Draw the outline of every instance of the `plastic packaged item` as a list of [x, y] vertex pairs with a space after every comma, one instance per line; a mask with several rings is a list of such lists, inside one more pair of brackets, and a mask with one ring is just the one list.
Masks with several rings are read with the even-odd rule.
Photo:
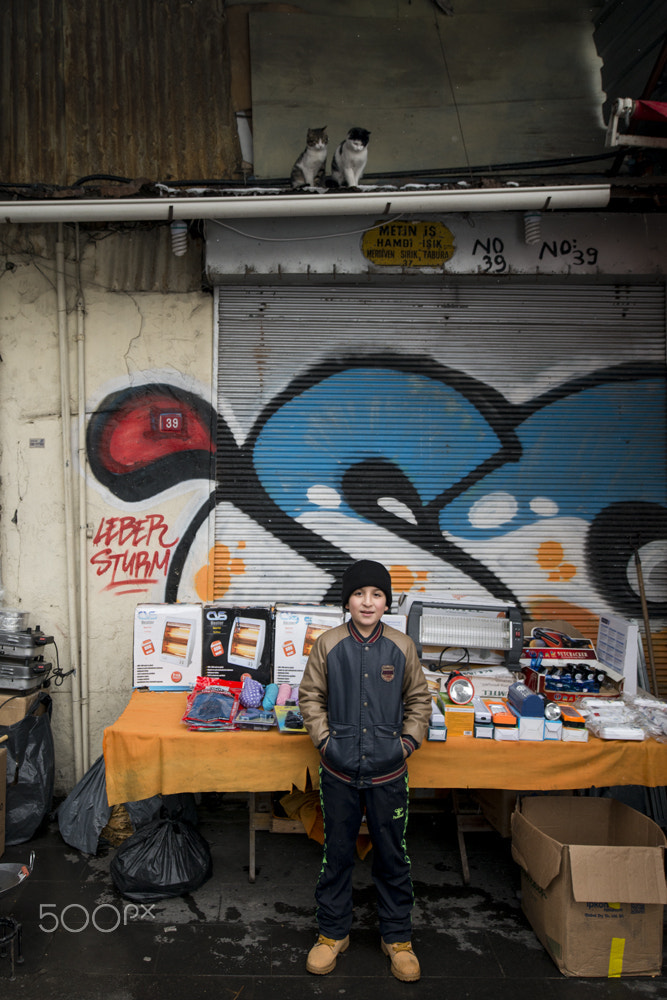
[[262, 704], [263, 710], [268, 711], [274, 708], [279, 691], [279, 686], [275, 683], [271, 683], [266, 686], [264, 698]]
[[278, 705], [285, 705], [290, 698], [292, 687], [289, 683], [281, 683], [278, 688], [278, 693], [275, 704]]
[[265, 692], [264, 686], [259, 682], [247, 676], [243, 681], [243, 684], [239, 698], [241, 705], [245, 708], [258, 708], [262, 703]]

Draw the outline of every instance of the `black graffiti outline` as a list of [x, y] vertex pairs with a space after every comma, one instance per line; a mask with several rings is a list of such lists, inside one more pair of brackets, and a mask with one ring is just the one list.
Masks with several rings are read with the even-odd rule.
[[[199, 397], [166, 383], [146, 384], [109, 394], [91, 418], [87, 434], [87, 448], [91, 472], [120, 499], [141, 500], [160, 492], [152, 486], [156, 463], [134, 473], [110, 474], [96, 452], [108, 417], [134, 396], [145, 401], [147, 394], [166, 394], [188, 402], [208, 424], [216, 443], [217, 455], [188, 452], [170, 453], [157, 461], [169, 485], [196, 478], [186, 460], [189, 455], [201, 477], [206, 465], [208, 479], [215, 481], [222, 455], [229, 466], [183, 533], [171, 558], [165, 589], [165, 601], [176, 601], [184, 564], [199, 529], [219, 503], [230, 502], [274, 536], [337, 580], [350, 558], [336, 546], [292, 518], [270, 497], [255, 470], [253, 459], [256, 442], [269, 419], [287, 403], [331, 376], [354, 369], [391, 369], [439, 381], [461, 393], [484, 418], [500, 443], [496, 451], [466, 476], [424, 505], [406, 476], [396, 467], [396, 480], [405, 496], [412, 491], [412, 509], [416, 525], [378, 505], [361, 487], [373, 471], [373, 463], [382, 463], [382, 479], [386, 483], [389, 463], [381, 459], [365, 460], [349, 467], [343, 479], [344, 499], [363, 517], [464, 572], [499, 600], [512, 601], [526, 614], [514, 592], [484, 564], [444, 537], [438, 517], [445, 506], [501, 465], [519, 460], [523, 451], [515, 429], [529, 416], [559, 399], [601, 384], [665, 375], [657, 364], [630, 362], [577, 377], [523, 404], [512, 404], [494, 388], [458, 370], [422, 357], [387, 352], [381, 355], [344, 357], [320, 362], [294, 378], [262, 411], [242, 445], [237, 444], [223, 418]], [[334, 583], [322, 600], [338, 600]]]

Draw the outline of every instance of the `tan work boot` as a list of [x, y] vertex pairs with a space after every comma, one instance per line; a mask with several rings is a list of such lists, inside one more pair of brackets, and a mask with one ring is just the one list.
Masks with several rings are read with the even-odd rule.
[[411, 941], [387, 943], [382, 938], [382, 951], [391, 958], [391, 971], [396, 978], [405, 982], [417, 981], [420, 977], [420, 967], [419, 962], [412, 949]]
[[318, 975], [325, 975], [332, 971], [336, 964], [337, 956], [349, 947], [349, 935], [339, 941], [320, 934], [316, 943], [311, 949], [307, 957], [306, 968], [308, 972]]

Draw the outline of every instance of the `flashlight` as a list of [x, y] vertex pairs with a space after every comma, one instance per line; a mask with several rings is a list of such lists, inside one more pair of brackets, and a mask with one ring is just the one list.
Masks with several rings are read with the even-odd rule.
[[450, 674], [446, 684], [446, 693], [452, 703], [459, 705], [467, 704], [472, 701], [474, 694], [474, 688], [472, 682], [458, 671], [454, 671]]

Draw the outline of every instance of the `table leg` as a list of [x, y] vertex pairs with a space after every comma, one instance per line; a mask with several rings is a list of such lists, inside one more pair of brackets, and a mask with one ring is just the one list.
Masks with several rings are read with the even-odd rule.
[[249, 792], [248, 804], [249, 816], [249, 882], [254, 883], [256, 875], [256, 844], [255, 840], [256, 826], [256, 805], [254, 792]]

